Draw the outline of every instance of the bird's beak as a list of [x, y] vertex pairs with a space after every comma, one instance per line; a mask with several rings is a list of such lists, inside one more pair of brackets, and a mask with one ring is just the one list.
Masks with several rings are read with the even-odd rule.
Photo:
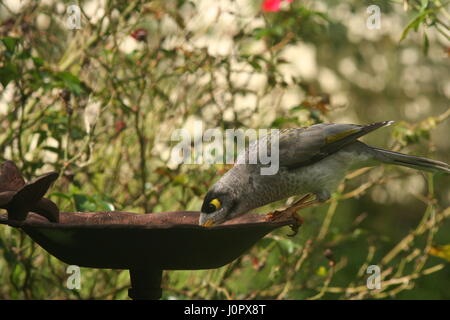
[[214, 225], [215, 224], [213, 220], [207, 220], [206, 222], [201, 225], [205, 227], [210, 227]]

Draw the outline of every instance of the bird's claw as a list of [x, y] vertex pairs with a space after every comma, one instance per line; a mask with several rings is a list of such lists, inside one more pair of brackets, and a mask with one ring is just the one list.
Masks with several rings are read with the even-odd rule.
[[303, 223], [303, 219], [298, 215], [297, 211], [301, 209], [305, 208], [314, 204], [318, 201], [314, 200], [307, 201], [311, 198], [312, 194], [308, 194], [301, 198], [289, 207], [285, 209], [280, 211], [276, 210], [267, 214], [266, 217], [266, 221], [274, 221], [278, 220], [283, 217], [287, 217], [293, 219], [295, 222], [290, 226], [293, 233], [287, 236], [291, 237], [295, 236], [298, 232], [298, 230]]
[[289, 238], [295, 236], [298, 232], [298, 230], [303, 223], [303, 219], [297, 214], [296, 210], [291, 210], [291, 208], [287, 208], [287, 209], [280, 211], [276, 210], [267, 214], [266, 217], [266, 221], [275, 221], [287, 216], [289, 218], [293, 219], [294, 221], [290, 226], [290, 227], [293, 232], [292, 234], [288, 234]]
[[297, 235], [299, 229], [303, 223], [304, 222], [302, 217], [301, 217], [295, 212], [293, 212], [291, 217], [293, 218], [295, 222], [294, 223], [290, 225], [290, 227], [293, 233], [291, 234], [286, 235], [293, 238], [296, 234]]

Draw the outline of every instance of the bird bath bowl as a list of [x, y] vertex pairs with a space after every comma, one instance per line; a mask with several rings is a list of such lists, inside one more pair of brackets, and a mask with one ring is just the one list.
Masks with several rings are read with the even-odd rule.
[[265, 215], [249, 214], [230, 220], [223, 224], [210, 227], [198, 226], [199, 212], [188, 211], [141, 214], [126, 212], [96, 212], [90, 213], [60, 212], [54, 204], [43, 196], [57, 176], [51, 173], [41, 176], [31, 183], [25, 184], [13, 162], [6, 162], [2, 167], [0, 173], [0, 207], [7, 210], [9, 214], [0, 214], [0, 223], [21, 229], [45, 250], [65, 263], [82, 267], [116, 269], [126, 269], [130, 271], [131, 285], [129, 296], [133, 299], [159, 299], [161, 295], [161, 279], [163, 270], [189, 270], [217, 268], [232, 262], [250, 248], [260, 239], [275, 229], [287, 225], [295, 225], [296, 221], [291, 218], [282, 218], [276, 221], [266, 221]]

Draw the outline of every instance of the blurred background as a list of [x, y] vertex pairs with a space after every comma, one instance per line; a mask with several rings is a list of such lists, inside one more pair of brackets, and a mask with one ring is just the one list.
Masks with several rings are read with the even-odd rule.
[[[450, 163], [450, 92], [448, 2], [438, 0], [358, 1], [243, 0], [161, 1], [30, 1], [2, 0], [0, 6], [0, 160], [13, 160], [28, 179], [53, 169], [61, 173], [49, 196], [64, 211], [101, 211], [116, 210], [142, 213], [183, 210], [199, 210], [206, 190], [230, 167], [223, 165], [179, 165], [170, 160], [172, 132], [182, 127], [193, 133], [200, 120], [205, 128], [282, 128], [306, 126], [321, 122], [364, 123], [395, 119], [396, 124], [364, 137], [364, 141], [379, 147], [427, 157]], [[450, 256], [450, 178], [403, 168], [384, 166], [351, 172], [329, 203], [300, 212], [305, 222], [296, 238], [287, 238], [288, 228], [271, 233], [237, 261], [216, 270], [164, 272], [164, 299], [450, 299]], [[81, 290], [68, 290], [66, 265], [46, 253], [21, 232], [5, 226], [0, 227], [0, 299], [127, 299], [128, 271], [82, 269]], [[366, 287], [368, 265], [380, 266], [383, 281], [381, 289], [371, 290]], [[287, 204], [283, 201], [258, 210], [263, 213]], [[374, 21], [377, 12], [371, 5], [379, 6], [379, 29]]]

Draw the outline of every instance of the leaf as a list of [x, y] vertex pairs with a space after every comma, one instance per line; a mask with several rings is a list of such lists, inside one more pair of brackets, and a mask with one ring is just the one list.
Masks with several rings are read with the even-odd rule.
[[43, 149], [48, 151], [53, 152], [60, 156], [62, 155], [62, 151], [58, 148], [50, 146], [47, 146], [43, 147]]
[[38, 57], [32, 57], [33, 62], [36, 67], [37, 68], [38, 68], [44, 65], [44, 62], [42, 58]]
[[423, 52], [426, 57], [428, 55], [429, 47], [429, 40], [427, 35], [425, 31], [424, 33]]
[[79, 193], [77, 194], [73, 194], [73, 198], [75, 203], [76, 209], [81, 212], [87, 212], [108, 211], [114, 211], [115, 209], [114, 205], [111, 203], [102, 199], [97, 196], [91, 196], [84, 194]]
[[2, 241], [2, 243], [0, 243], [3, 253], [3, 257], [6, 261], [8, 264], [12, 266], [17, 264], [17, 258], [13, 251], [7, 247], [6, 243]]
[[301, 247], [300, 245], [294, 242], [290, 239], [279, 239], [277, 243], [279, 246], [289, 254], [291, 254], [293, 253], [295, 249], [297, 249]]
[[75, 204], [76, 210], [80, 212], [91, 212], [96, 210], [96, 206], [93, 202], [91, 198], [83, 194], [74, 194], [73, 197]]
[[15, 80], [19, 78], [19, 72], [17, 66], [11, 63], [7, 63], [2, 67], [0, 67], [0, 82], [3, 86], [5, 89], [8, 84], [11, 81]]
[[430, 250], [429, 249], [429, 254], [446, 260], [450, 262], [450, 244], [446, 245], [436, 245], [432, 246]]
[[11, 275], [11, 281], [17, 285], [21, 285], [21, 284], [25, 277], [25, 271], [22, 265], [23, 264], [18, 263], [14, 265]]
[[71, 131], [71, 135], [74, 140], [79, 140], [83, 139], [86, 135], [85, 131], [81, 130], [80, 127], [73, 127]]
[[305, 106], [303, 105], [299, 105], [297, 106], [296, 106], [290, 109], [289, 111], [290, 113], [294, 113], [300, 111], [309, 109]]
[[426, 11], [424, 10], [428, 7], [429, 1], [429, 0], [421, 0], [421, 5], [420, 12]]
[[427, 15], [433, 11], [430, 10], [426, 10], [424, 11], [419, 13], [416, 17], [412, 19], [405, 29], [403, 31], [399, 41], [400, 42], [405, 39], [408, 34], [411, 30], [411, 29], [415, 29], [417, 31], [418, 28]]
[[97, 200], [97, 206], [99, 210], [106, 211], [114, 211], [115, 209], [114, 205], [112, 203], [102, 200]]
[[262, 248], [266, 248], [276, 243], [276, 240], [272, 238], [268, 237], [266, 237], [262, 239], [257, 244], [259, 248], [264, 249]]
[[254, 36], [256, 40], [259, 40], [265, 37], [270, 35], [270, 30], [267, 28], [255, 28], [253, 32], [254, 32]]
[[63, 193], [57, 192], [53, 192], [48, 195], [48, 197], [50, 197], [54, 196], [67, 200], [71, 201], [70, 200], [72, 199], [71, 196], [68, 195]]
[[25, 60], [26, 59], [31, 58], [31, 50], [25, 50], [21, 51], [17, 56], [17, 59], [21, 60]]
[[18, 38], [10, 37], [3, 37], [5, 38], [1, 38], [1, 40], [5, 46], [8, 52], [12, 54], [13, 53], [14, 53], [16, 47], [19, 40]]
[[257, 71], [261, 71], [262, 69], [261, 65], [255, 60], [257, 59], [250, 59], [246, 61]]
[[324, 266], [320, 266], [316, 271], [316, 274], [322, 277], [326, 276], [327, 274], [327, 270]]
[[275, 128], [279, 128], [283, 127], [283, 125], [291, 123], [297, 125], [299, 124], [297, 118], [295, 117], [278, 117], [272, 122], [271, 126]]
[[175, 176], [172, 181], [175, 185], [184, 185], [188, 183], [188, 179], [185, 174], [180, 174], [176, 176]]
[[39, 146], [46, 140], [48, 136], [46, 131], [42, 130], [36, 130], [36, 134], [38, 135], [38, 139], [37, 146]]
[[68, 72], [61, 72], [56, 75], [56, 78], [62, 81], [62, 86], [68, 89], [72, 92], [77, 95], [81, 94], [84, 90], [83, 84], [79, 79], [79, 78], [72, 74]]

